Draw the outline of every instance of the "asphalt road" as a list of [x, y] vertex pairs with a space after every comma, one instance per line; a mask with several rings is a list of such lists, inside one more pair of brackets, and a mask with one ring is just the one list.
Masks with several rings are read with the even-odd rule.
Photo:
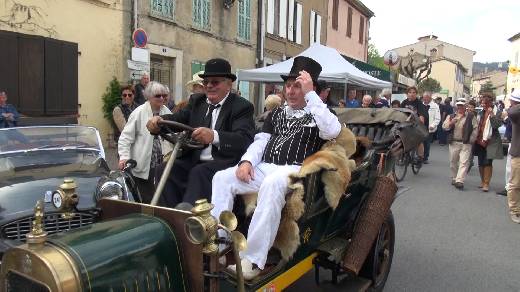
[[[474, 166], [466, 180], [464, 192], [457, 190], [451, 184], [447, 146], [442, 147], [435, 144], [432, 148], [429, 164], [424, 166], [418, 175], [413, 175], [410, 170], [400, 187], [401, 193], [392, 207], [396, 226], [396, 241], [393, 265], [384, 291], [520, 291], [520, 225], [514, 223], [508, 218], [506, 197], [496, 195], [495, 191], [504, 187], [505, 160], [495, 160], [490, 192], [484, 193], [477, 188], [480, 180], [478, 170]], [[314, 284], [313, 271], [288, 288], [287, 291], [348, 291], [349, 282], [334, 287], [327, 283], [319, 287]]]

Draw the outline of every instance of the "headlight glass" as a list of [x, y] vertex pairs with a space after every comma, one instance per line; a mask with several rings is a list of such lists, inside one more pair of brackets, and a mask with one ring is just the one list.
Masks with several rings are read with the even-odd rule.
[[119, 182], [113, 181], [107, 181], [103, 183], [102, 183], [97, 192], [96, 193], [96, 201], [101, 199], [102, 198], [118, 199], [122, 199], [124, 194], [123, 187]]

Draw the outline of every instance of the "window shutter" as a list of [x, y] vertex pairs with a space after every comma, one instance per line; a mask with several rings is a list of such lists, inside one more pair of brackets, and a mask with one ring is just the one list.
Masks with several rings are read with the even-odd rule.
[[287, 34], [287, 0], [280, 0], [280, 5], [279, 10], [280, 8], [279, 27], [279, 36], [283, 38], [286, 38]]
[[347, 25], [347, 30], [346, 35], [347, 37], [351, 37], [352, 35], [352, 23], [353, 11], [351, 7], [348, 7]]
[[309, 44], [312, 45], [314, 43], [315, 39], [315, 18], [316, 14], [315, 11], [311, 10], [310, 15], [310, 27], [309, 32], [310, 32], [309, 36], [310, 36], [309, 40]]
[[359, 33], [359, 40], [358, 40], [360, 44], [363, 44], [364, 36], [364, 17], [362, 16], [360, 16], [360, 20]]
[[5, 91], [8, 95], [9, 103], [13, 104], [20, 111], [18, 79], [19, 74], [18, 59], [18, 39], [15, 33], [0, 30], [0, 90]]
[[62, 73], [62, 102], [61, 113], [66, 114], [74, 114], [78, 113], [78, 46], [76, 43], [62, 42], [62, 62], [63, 66]]
[[288, 39], [289, 41], [293, 41], [294, 39], [294, 20], [295, 4], [294, 0], [289, 0], [288, 15]]
[[19, 110], [29, 115], [44, 115], [44, 39], [41, 37], [26, 35], [20, 35], [18, 39], [19, 59]]
[[316, 31], [315, 34], [315, 42], [317, 43], [321, 43], [321, 17], [320, 15], [316, 15], [316, 20], [315, 27]]
[[245, 4], [244, 9], [245, 7], [245, 38], [246, 40], [250, 40], [251, 38], [251, 0], [243, 0], [243, 1]]
[[302, 24], [302, 4], [298, 3], [297, 2], [296, 25], [296, 43], [301, 44], [302, 42], [301, 38], [302, 38], [301, 30]]
[[332, 18], [332, 28], [336, 30], [338, 30], [338, 14], [339, 4], [339, 0], [333, 0]]
[[268, 0], [267, 3], [267, 27], [266, 29], [267, 33], [273, 34], [274, 32], [274, 0]]
[[45, 42], [45, 64], [44, 68], [45, 72], [45, 112], [48, 114], [53, 114], [60, 113], [62, 103], [64, 98], [62, 90], [62, 84], [65, 83], [63, 71], [64, 64], [63, 63], [61, 41], [47, 39]]

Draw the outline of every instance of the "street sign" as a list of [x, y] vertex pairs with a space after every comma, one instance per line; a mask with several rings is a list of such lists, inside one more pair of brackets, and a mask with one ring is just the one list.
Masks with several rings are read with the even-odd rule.
[[147, 63], [149, 63], [150, 57], [149, 50], [147, 49], [137, 48], [133, 47], [131, 51], [131, 58], [133, 61], [137, 61]]
[[142, 76], [146, 73], [145, 71], [135, 70], [130, 70], [130, 78], [133, 80], [140, 80]]
[[135, 61], [131, 60], [127, 60], [128, 69], [140, 71], [150, 71], [150, 63], [146, 62]]
[[135, 30], [132, 35], [135, 47], [142, 48], [146, 47], [147, 43], [148, 37], [146, 33], [142, 28], [139, 28]]

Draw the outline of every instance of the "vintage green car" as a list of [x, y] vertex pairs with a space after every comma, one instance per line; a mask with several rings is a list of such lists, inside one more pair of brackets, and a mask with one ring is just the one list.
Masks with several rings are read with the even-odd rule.
[[[362, 277], [371, 288], [377, 291], [383, 289], [391, 266], [395, 237], [394, 222], [390, 208], [398, 188], [391, 176], [394, 153], [415, 145], [414, 130], [417, 126], [408, 110], [374, 109], [360, 109], [350, 110], [338, 109], [338, 117], [346, 125], [345, 134], [357, 133], [359, 138], [356, 151], [349, 161], [334, 160], [337, 167], [323, 167], [313, 172], [294, 177], [294, 191], [300, 186], [300, 197], [295, 197], [297, 192], [291, 192], [282, 215], [281, 230], [283, 223], [292, 228], [279, 235], [270, 253], [266, 270], [252, 281], [244, 281], [239, 264], [235, 275], [218, 262], [222, 255], [236, 261], [239, 251], [245, 248], [244, 236], [239, 231], [247, 230], [248, 219], [243, 210], [234, 210], [241, 220], [237, 221], [233, 212], [223, 213], [218, 220], [209, 214], [212, 205], [201, 199], [190, 211], [177, 210], [139, 203], [102, 198], [98, 203], [100, 222], [65, 233], [47, 236], [41, 220], [44, 210], [38, 203], [31, 233], [27, 235], [27, 243], [8, 250], [3, 257], [0, 278], [0, 289], [7, 291], [256, 291], [280, 291], [314, 268], [319, 282], [319, 268], [331, 270], [335, 283], [339, 277]], [[165, 129], [185, 130], [173, 140], [173, 136], [165, 131], [162, 136], [176, 143], [175, 151], [186, 145], [197, 147], [187, 141], [190, 128], [181, 124], [165, 122]], [[348, 186], [341, 191], [334, 204], [330, 185], [336, 180], [348, 182]], [[340, 163], [355, 163], [355, 169], [350, 173], [350, 180], [344, 180]], [[302, 210], [298, 215], [285, 209], [292, 203], [301, 204]], [[219, 238], [216, 232], [220, 229], [229, 233], [231, 239]], [[169, 159], [166, 169], [173, 163], [174, 158]], [[219, 252], [219, 244], [228, 246]]]

